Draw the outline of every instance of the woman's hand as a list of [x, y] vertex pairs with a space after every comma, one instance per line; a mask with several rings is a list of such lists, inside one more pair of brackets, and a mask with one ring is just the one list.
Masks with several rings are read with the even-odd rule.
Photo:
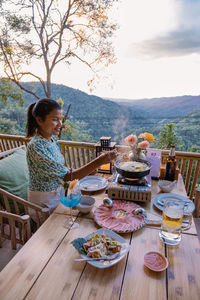
[[103, 160], [103, 164], [109, 163], [111, 160], [115, 160], [117, 157], [117, 151], [115, 150], [111, 150], [113, 151], [107, 151], [102, 154], [101, 155], [101, 156]]

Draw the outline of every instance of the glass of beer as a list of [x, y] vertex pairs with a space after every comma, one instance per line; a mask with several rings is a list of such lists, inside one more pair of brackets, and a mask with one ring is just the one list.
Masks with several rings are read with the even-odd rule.
[[163, 208], [162, 223], [161, 228], [159, 234], [161, 241], [169, 245], [177, 245], [180, 243], [181, 239], [181, 228], [183, 217], [184, 207], [184, 203], [178, 200], [176, 200], [171, 199], [165, 201]]

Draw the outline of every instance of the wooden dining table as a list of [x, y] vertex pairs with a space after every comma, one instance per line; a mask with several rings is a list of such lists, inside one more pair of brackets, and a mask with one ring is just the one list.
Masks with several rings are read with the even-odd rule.
[[[130, 250], [126, 256], [116, 264], [104, 269], [97, 268], [85, 262], [74, 261], [81, 256], [70, 243], [78, 237], [84, 237], [100, 228], [94, 221], [93, 216], [94, 211], [102, 202], [104, 197], [106, 197], [105, 190], [92, 193], [96, 201], [93, 210], [88, 214], [81, 214], [76, 209], [72, 211], [80, 227], [74, 229], [67, 229], [63, 226], [65, 219], [69, 217], [69, 209], [60, 204], [53, 213], [2, 271], [0, 275], [0, 300], [19, 300], [23, 299], [32, 300], [38, 299], [59, 300], [63, 299], [92, 300], [116, 300], [149, 299], [155, 300], [176, 299], [195, 300], [200, 299], [200, 246], [195, 226], [193, 222], [190, 229], [182, 233], [181, 243], [177, 246], [169, 246], [162, 243], [159, 238], [159, 227], [150, 225], [133, 232], [120, 234], [130, 245]], [[154, 272], [144, 266], [144, 255], [150, 251], [157, 251], [167, 257], [169, 264], [167, 270], [160, 272]], [[152, 180], [152, 200], [147, 203], [138, 203], [148, 211], [148, 218], [154, 219], [160, 219], [162, 213], [152, 204], [154, 196], [160, 192], [157, 181]], [[180, 175], [177, 186], [172, 192], [186, 195], [182, 178]]]

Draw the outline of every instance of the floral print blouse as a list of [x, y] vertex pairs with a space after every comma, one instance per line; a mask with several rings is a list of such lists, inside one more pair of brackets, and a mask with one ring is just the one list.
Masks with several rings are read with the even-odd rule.
[[64, 164], [64, 158], [60, 150], [59, 145], [56, 138], [53, 136], [51, 141], [44, 138], [38, 134], [29, 142], [27, 149], [27, 160], [29, 171], [29, 190], [34, 191], [48, 192], [56, 190], [61, 184], [63, 182], [63, 178], [66, 173], [69, 172], [68, 168]]

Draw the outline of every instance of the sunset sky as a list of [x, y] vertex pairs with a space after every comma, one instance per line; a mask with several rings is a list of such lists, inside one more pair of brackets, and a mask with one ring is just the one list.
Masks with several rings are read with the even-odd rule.
[[[87, 85], [87, 81], [91, 78], [91, 74], [88, 68], [82, 64], [74, 63], [69, 67], [62, 63], [58, 65], [53, 74], [52, 80], [54, 83], [63, 84], [98, 96], [112, 98], [135, 99], [189, 95], [200, 95], [200, 0], [119, 0], [112, 12], [111, 17], [120, 25], [113, 40], [117, 59], [117, 63], [106, 68], [101, 75], [101, 79], [96, 82], [96, 89], [91, 91]], [[42, 74], [42, 62], [29, 66], [33, 70]]]
[[[105, 70], [104, 77], [93, 92], [93, 94], [104, 97], [138, 99], [144, 98], [161, 97], [188, 95], [200, 95], [200, 0], [121, 0], [118, 10], [114, 12], [116, 20], [119, 21], [120, 27], [117, 33], [114, 42], [118, 62]], [[74, 66], [69, 71], [69, 77], [66, 72], [66, 81], [61, 74], [59, 78], [59, 72], [55, 73], [54, 82], [64, 84], [84, 91], [90, 93], [85, 80], [89, 75], [88, 71], [81, 65]]]

